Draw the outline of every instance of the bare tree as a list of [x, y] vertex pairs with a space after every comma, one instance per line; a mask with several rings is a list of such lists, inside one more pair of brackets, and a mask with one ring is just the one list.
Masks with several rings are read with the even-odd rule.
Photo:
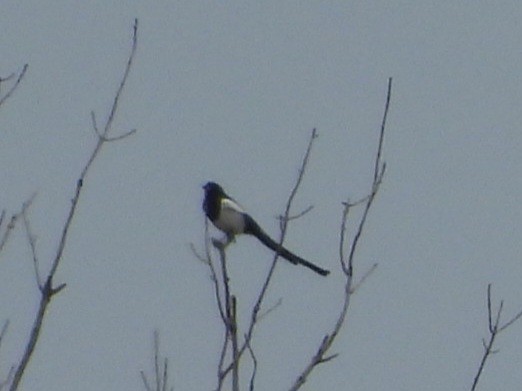
[[[250, 310], [250, 317], [244, 332], [239, 331], [236, 311], [238, 296], [231, 292], [225, 249], [213, 240], [212, 241], [219, 254], [219, 263], [213, 259], [210, 245], [207, 222], [205, 230], [205, 255], [200, 255], [192, 245], [192, 249], [197, 258], [209, 266], [211, 278], [213, 283], [217, 308], [223, 324], [223, 340], [218, 365], [216, 390], [222, 390], [226, 379], [230, 379], [234, 391], [240, 390], [239, 377], [240, 370], [246, 351], [252, 361], [253, 367], [248, 387], [254, 391], [258, 361], [252, 346], [254, 331], [263, 317], [280, 305], [280, 301], [270, 308], [263, 308], [265, 295], [270, 287], [279, 256], [276, 252], [253, 307]], [[365, 226], [368, 215], [378, 192], [384, 175], [386, 166], [382, 158], [386, 121], [390, 105], [392, 82], [391, 77], [388, 82], [387, 97], [376, 149], [372, 183], [368, 194], [362, 199], [354, 202], [346, 201], [342, 203], [343, 207], [341, 221], [339, 247], [339, 267], [345, 278], [344, 288], [340, 293], [343, 298], [343, 302], [337, 318], [330, 331], [323, 337], [309, 362], [289, 388], [291, 390], [298, 390], [305, 382], [315, 368], [320, 364], [325, 363], [335, 358], [337, 354], [327, 355], [346, 320], [351, 296], [365, 279], [377, 268], [376, 263], [360, 277], [358, 283], [353, 283], [355, 257], [357, 248]], [[293, 201], [299, 189], [309, 162], [313, 145], [317, 137], [317, 130], [313, 129], [295, 182], [289, 194], [283, 214], [279, 216], [280, 224], [279, 246], [282, 246], [290, 221], [302, 216], [311, 210], [312, 206], [296, 214], [291, 214]], [[359, 206], [363, 208], [362, 215], [356, 224], [356, 229], [352, 238], [347, 238], [346, 228], [350, 210]], [[349, 251], [344, 253], [348, 243]]]
[[[28, 245], [31, 251], [36, 283], [40, 296], [37, 312], [21, 358], [11, 369], [5, 379], [0, 384], [0, 390], [8, 385], [10, 391], [17, 390], [40, 338], [42, 327], [46, 318], [48, 308], [56, 295], [66, 287], [65, 283], [55, 284], [54, 279], [57, 271], [63, 260], [64, 250], [68, 241], [70, 228], [81, 199], [81, 195], [86, 187], [88, 174], [93, 163], [99, 154], [103, 146], [112, 141], [117, 141], [133, 134], [135, 130], [129, 131], [121, 135], [113, 136], [112, 132], [113, 124], [118, 108], [121, 96], [134, 60], [137, 47], [138, 22], [136, 18], [134, 22], [131, 48], [122, 79], [118, 87], [108, 114], [103, 126], [98, 126], [95, 113], [91, 112], [92, 127], [96, 137], [96, 143], [87, 162], [83, 168], [76, 182], [74, 193], [66, 218], [62, 228], [55, 256], [51, 259], [48, 271], [44, 273], [40, 270], [46, 266], [40, 263], [36, 246], [35, 236], [32, 231], [28, 213], [34, 197], [25, 202], [20, 212], [13, 215], [0, 236], [0, 250], [2, 250], [18, 220], [22, 217]], [[18, 75], [13, 85], [2, 97], [0, 94], [0, 107], [14, 92], [23, 78], [27, 69], [27, 64]], [[6, 322], [0, 335], [0, 343], [6, 333], [8, 322]], [[15, 77], [14, 74], [0, 80], [0, 84]], [[0, 229], [6, 214], [2, 212], [0, 220]]]

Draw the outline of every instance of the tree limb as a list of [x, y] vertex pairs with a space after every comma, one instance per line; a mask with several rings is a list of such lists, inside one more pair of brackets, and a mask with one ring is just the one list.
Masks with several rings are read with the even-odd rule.
[[[389, 108], [391, 96], [392, 78], [389, 78], [386, 102], [382, 123], [379, 136], [379, 141], [376, 153], [373, 180], [370, 193], [365, 199], [365, 206], [363, 214], [360, 220], [355, 234], [351, 242], [350, 252], [347, 261], [344, 257], [344, 248], [346, 232], [346, 226], [350, 208], [355, 205], [349, 202], [344, 203], [341, 222], [339, 251], [341, 268], [346, 278], [344, 288], [343, 296], [344, 298], [340, 313], [333, 327], [332, 331], [324, 336], [315, 354], [311, 359], [309, 363], [299, 375], [290, 388], [291, 391], [295, 391], [301, 388], [311, 373], [318, 365], [331, 360], [338, 356], [336, 354], [325, 357], [345, 322], [351, 298], [353, 292], [360, 284], [352, 289], [353, 277], [353, 270], [355, 251], [357, 247], [365, 225], [367, 217], [380, 186], [385, 170], [385, 164], [381, 162], [386, 119]], [[368, 275], [377, 267], [376, 263], [363, 277], [359, 282], [363, 282]]]
[[[58, 246], [57, 252], [53, 259], [51, 267], [45, 278], [45, 281], [40, 291], [40, 300], [36, 317], [34, 320], [30, 335], [22, 357], [15, 370], [13, 380], [10, 387], [10, 391], [17, 390], [26, 368], [31, 358], [39, 338], [45, 315], [47, 308], [55, 294], [59, 293], [66, 285], [61, 283], [57, 288], [53, 287], [53, 279], [62, 259], [64, 250], [67, 242], [69, 230], [76, 213], [77, 208], [87, 175], [92, 164], [106, 141], [99, 137], [88, 161], [84, 167], [76, 184], [75, 194], [72, 200], [66, 220], [63, 227]], [[112, 105], [109, 117], [104, 127], [103, 136], [107, 137], [111, 128], [114, 117], [118, 107], [118, 103], [125, 84], [135, 55], [137, 44], [137, 29], [138, 23], [136, 18], [133, 29], [132, 49], [127, 62], [124, 74], [117, 91]], [[20, 81], [23, 75], [19, 76]]]

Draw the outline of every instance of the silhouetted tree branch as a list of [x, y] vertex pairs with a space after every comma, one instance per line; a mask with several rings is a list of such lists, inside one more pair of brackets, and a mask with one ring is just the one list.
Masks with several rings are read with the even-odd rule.
[[[80, 197], [85, 187], [88, 172], [105, 143], [111, 140], [109, 136], [124, 86], [125, 86], [133, 61], [136, 52], [137, 41], [138, 22], [136, 18], [133, 28], [132, 46], [122, 79], [116, 93], [106, 122], [101, 133], [96, 128], [97, 142], [76, 183], [75, 193], [72, 199], [66, 220], [63, 226], [59, 241], [57, 252], [52, 261], [50, 269], [43, 279], [40, 278], [38, 260], [34, 238], [30, 228], [25, 205], [22, 213], [24, 218], [28, 242], [32, 252], [37, 284], [40, 291], [40, 299], [36, 316], [23, 354], [14, 372], [13, 380], [9, 389], [13, 391], [17, 390], [40, 336], [47, 309], [53, 298], [57, 294], [65, 287], [65, 283], [55, 285], [53, 279], [63, 258], [63, 253], [68, 240], [68, 234], [78, 206], [80, 201]], [[26, 70], [25, 66], [14, 87], [7, 95], [7, 98], [22, 78]], [[119, 139], [132, 133], [115, 138]]]
[[[332, 331], [324, 336], [316, 352], [311, 359], [309, 363], [297, 378], [294, 383], [290, 388], [291, 391], [297, 390], [304, 384], [311, 373], [318, 365], [329, 361], [335, 358], [339, 354], [326, 355], [332, 346], [336, 338], [345, 322], [350, 302], [351, 297], [354, 291], [353, 285], [353, 273], [355, 254], [357, 248], [366, 223], [367, 217], [378, 191], [384, 175], [386, 165], [381, 160], [385, 128], [387, 116], [389, 110], [392, 87], [392, 78], [389, 78], [386, 102], [379, 137], [379, 141], [376, 153], [373, 180], [369, 195], [363, 200], [364, 207], [364, 211], [361, 218], [358, 223], [355, 234], [350, 243], [350, 250], [347, 260], [344, 253], [346, 233], [346, 226], [349, 214], [351, 208], [360, 204], [361, 202], [352, 203], [348, 201], [343, 203], [343, 208], [340, 232], [339, 249], [339, 258], [341, 269], [345, 276], [345, 283], [343, 293], [343, 303], [338, 317], [333, 327]], [[376, 269], [377, 265], [376, 263], [362, 277], [358, 286]]]
[[[249, 324], [243, 340], [239, 345], [235, 309], [237, 305], [237, 297], [231, 293], [227, 268], [226, 255], [223, 247], [218, 240], [211, 240], [219, 253], [221, 272], [220, 276], [216, 271], [208, 244], [210, 240], [206, 239], [206, 259], [201, 259], [210, 266], [212, 280], [215, 288], [216, 300], [221, 317], [226, 330], [225, 334], [218, 367], [218, 382], [216, 390], [221, 390], [224, 382], [229, 373], [232, 372], [232, 387], [234, 391], [239, 390], [239, 361], [244, 352], [249, 349], [251, 357], [255, 357], [250, 341], [260, 317], [261, 306], [275, 270], [279, 255], [275, 253], [271, 266], [261, 288], [260, 292], [252, 309]], [[281, 233], [278, 245], [282, 245], [286, 234], [288, 222], [305, 214], [312, 208], [310, 207], [294, 216], [290, 215], [291, 206], [303, 178], [310, 155], [313, 143], [317, 136], [317, 130], [313, 129], [295, 184], [291, 191], [287, 201], [284, 214], [279, 217]], [[230, 362], [225, 366], [227, 352], [230, 347]], [[208, 238], [208, 224], [206, 224], [206, 238]], [[252, 376], [252, 389], [254, 380], [256, 376]], [[264, 314], [269, 312], [275, 307], [271, 307]]]
[[[209, 240], [208, 231], [208, 222], [205, 220], [205, 256], [199, 255], [192, 244], [192, 249], [197, 258], [208, 265], [214, 287], [216, 302], [225, 330], [218, 367], [216, 390], [222, 390], [226, 378], [231, 374], [232, 390], [239, 390], [239, 364], [244, 352], [248, 351], [253, 362], [253, 370], [250, 377], [249, 389], [254, 390], [258, 361], [252, 346], [252, 340], [256, 327], [264, 314], [268, 313], [278, 306], [281, 302], [261, 313], [264, 300], [272, 279], [279, 256], [275, 252], [269, 271], [264, 279], [259, 293], [250, 313], [250, 318], [240, 344], [238, 340], [238, 322], [236, 318], [237, 295], [231, 292], [225, 249], [218, 240]], [[388, 82], [388, 90], [375, 158], [372, 184], [369, 193], [361, 200], [354, 202], [347, 201], [343, 203], [339, 249], [341, 270], [345, 277], [345, 282], [342, 294], [344, 300], [338, 316], [330, 332], [323, 337], [318, 349], [296, 380], [290, 389], [295, 390], [299, 389], [316, 366], [334, 359], [338, 354], [326, 355], [346, 320], [351, 296], [362, 283], [376, 270], [376, 263], [363, 274], [358, 283], [353, 284], [353, 270], [356, 251], [366, 223], [368, 215], [379, 189], [387, 166], [382, 161], [382, 154], [386, 121], [390, 105], [392, 82], [391, 77]], [[313, 129], [297, 178], [288, 198], [284, 212], [279, 218], [281, 235], [278, 243], [282, 246], [287, 230], [289, 221], [303, 216], [311, 210], [311, 206], [296, 214], [290, 214], [293, 201], [298, 191], [308, 164], [312, 147], [317, 135], [316, 129]], [[346, 239], [346, 227], [350, 210], [360, 205], [364, 207], [363, 212], [354, 234], [349, 243], [349, 253], [345, 255]], [[211, 252], [209, 242], [212, 242], [218, 251], [220, 267], [216, 267]]]
[[168, 358], [160, 358], [159, 346], [160, 344], [159, 337], [159, 333], [156, 329], [154, 332], [154, 358], [153, 363], [154, 367], [153, 378], [152, 384], [149, 380], [144, 371], [140, 371], [141, 377], [146, 391], [166, 391], [168, 390], [173, 391], [174, 387], [173, 386], [169, 388], [169, 380], [168, 375], [169, 371], [168, 362]]
[[[0, 107], [9, 99], [18, 87], [20, 83], [24, 77], [26, 73], [28, 68], [28, 64], [25, 64], [20, 72], [17, 77], [16, 80], [6, 93], [2, 96], [0, 94]], [[15, 77], [15, 73], [13, 73], [8, 76], [4, 78], [0, 77], [0, 88], [2, 87], [3, 83], [4, 83], [10, 80]]]
[[14, 229], [19, 218], [24, 215], [31, 205], [34, 198], [34, 194], [32, 197], [23, 204], [21, 210], [17, 213], [13, 214], [9, 219], [9, 223], [5, 224], [5, 228], [2, 227], [5, 221], [6, 213], [4, 209], [0, 215], [0, 232], [3, 230], [3, 233], [0, 233], [0, 253], [1, 253], [5, 246], [11, 234]]
[[484, 338], [482, 341], [484, 349], [484, 352], [472, 385], [471, 390], [474, 391], [478, 384], [481, 375], [485, 366], [486, 362], [490, 355], [498, 352], [498, 350], [494, 350], [493, 346], [497, 336], [503, 331], [512, 325], [522, 317], [522, 310], [505, 323], [501, 323], [501, 318], [504, 302], [502, 299], [496, 313], [492, 308], [492, 299], [491, 288], [492, 284], [488, 284], [487, 291], [488, 326], [489, 337], [487, 341]]

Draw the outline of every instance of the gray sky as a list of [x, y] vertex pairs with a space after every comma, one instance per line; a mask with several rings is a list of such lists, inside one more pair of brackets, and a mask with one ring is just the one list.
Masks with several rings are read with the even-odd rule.
[[[368, 223], [356, 263], [359, 274], [378, 261], [379, 267], [352, 301], [348, 322], [334, 349], [341, 356], [316, 370], [304, 390], [418, 390], [469, 389], [482, 353], [481, 338], [486, 336], [485, 286], [491, 281], [496, 299], [504, 298], [506, 317], [522, 309], [520, 220], [522, 137], [520, 130], [522, 6], [518, 3], [394, 2], [196, 2], [192, 1], [54, 2], [3, 0], [0, 16], [0, 75], [5, 76], [29, 62], [29, 72], [16, 94], [0, 111], [0, 207], [14, 213], [35, 190], [38, 194], [31, 213], [42, 269], [47, 270], [73, 194], [75, 182], [95, 142], [88, 113], [94, 109], [100, 121], [105, 117], [129, 52], [133, 18], [140, 20], [138, 53], [115, 123], [115, 134], [138, 128], [136, 136], [107, 146], [91, 170], [57, 280], [68, 285], [51, 306], [41, 340], [24, 379], [23, 390], [142, 390], [138, 370], [150, 368], [152, 330], [160, 329], [163, 351], [169, 356], [176, 390], [204, 390], [213, 388], [222, 330], [206, 268], [192, 256], [188, 243], [203, 244], [202, 184], [210, 179], [220, 182], [272, 235], [277, 233], [276, 215], [282, 211], [310, 133], [315, 126], [319, 134], [302, 189], [295, 203], [296, 211], [313, 204], [315, 210], [291, 226], [286, 244], [303, 256], [334, 271], [327, 280], [281, 261], [266, 303], [283, 298], [283, 305], [260, 325], [253, 344], [260, 361], [258, 389], [286, 390], [306, 363], [337, 315], [343, 283], [338, 267], [337, 246], [342, 200], [364, 196], [371, 180], [373, 156], [385, 98], [387, 78], [393, 75], [394, 85], [384, 156], [388, 165], [386, 177]], [[0, 259], [0, 321], [9, 318], [12, 324], [1, 351], [0, 375], [21, 356], [21, 344], [28, 335], [38, 297], [23, 231], [19, 228]], [[251, 238], [240, 238], [227, 254], [243, 320], [269, 266], [271, 254]], [[516, 324], [497, 340], [501, 352], [488, 363], [480, 389], [518, 390], [522, 381], [522, 324]]]

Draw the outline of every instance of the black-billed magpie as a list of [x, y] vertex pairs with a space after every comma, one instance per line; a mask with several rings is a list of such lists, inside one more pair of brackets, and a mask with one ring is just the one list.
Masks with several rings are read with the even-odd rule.
[[226, 234], [227, 240], [224, 244], [225, 246], [234, 240], [235, 235], [242, 234], [249, 234], [254, 236], [266, 246], [277, 253], [282, 257], [294, 264], [300, 264], [307, 267], [317, 273], [324, 276], [328, 275], [329, 271], [321, 268], [299, 257], [280, 245], [267, 235], [252, 217], [248, 214], [230, 197], [226, 194], [221, 186], [214, 182], [208, 182], [203, 187], [205, 194], [203, 204], [203, 210], [214, 226]]

